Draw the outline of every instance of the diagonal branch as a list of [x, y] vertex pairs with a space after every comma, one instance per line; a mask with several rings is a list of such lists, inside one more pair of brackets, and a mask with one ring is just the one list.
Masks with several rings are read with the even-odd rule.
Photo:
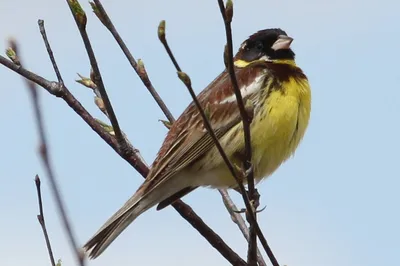
[[107, 132], [98, 122], [82, 105], [70, 92], [66, 86], [62, 87], [56, 82], [47, 80], [40, 76], [20, 66], [15, 64], [11, 61], [0, 55], [0, 64], [17, 73], [23, 77], [39, 85], [52, 95], [63, 99], [86, 123], [117, 153], [138, 171], [144, 177], [147, 175], [148, 171], [147, 165], [143, 161], [138, 158], [135, 151], [130, 154], [123, 153], [120, 149], [115, 137]]
[[93, 10], [96, 15], [106, 28], [109, 30], [125, 55], [130, 64], [142, 81], [145, 86], [148, 90], [170, 122], [172, 122], [175, 120], [172, 114], [163, 101], [153, 86], [141, 61], [137, 62], [131, 53], [123, 40], [116, 29], [104, 8], [99, 0], [94, 0], [94, 3], [90, 2]]
[[[237, 225], [245, 238], [249, 243], [249, 238], [250, 236], [248, 228], [245, 221], [242, 217], [237, 211], [237, 208], [230, 197], [227, 190], [223, 189], [219, 189], [219, 191], [222, 197], [223, 202], [231, 216], [232, 221]], [[256, 247], [257, 255], [257, 261], [259, 266], [266, 266], [266, 264], [259, 249], [257, 248]]]
[[59, 86], [63, 86], [64, 84], [61, 74], [57, 65], [51, 48], [49, 43], [44, 25], [44, 21], [40, 19], [38, 21], [39, 28], [46, 47], [46, 49], [47, 51], [52, 64], [53, 68], [58, 80]]
[[86, 15], [82, 8], [77, 0], [66, 0], [69, 6], [78, 28], [90, 61], [91, 66], [93, 70], [94, 81], [100, 93], [114, 130], [116, 139], [123, 150], [128, 150], [125, 139], [119, 126], [119, 124], [113, 109], [104, 85], [94, 52], [86, 30], [86, 26], [87, 20]]
[[[254, 181], [254, 175], [251, 160], [252, 155], [250, 133], [250, 127], [251, 119], [247, 114], [236, 78], [234, 69], [233, 56], [233, 48], [231, 24], [233, 15], [233, 5], [232, 0], [227, 1], [226, 8], [224, 5], [223, 0], [218, 0], [220, 11], [224, 21], [227, 43], [227, 48], [225, 51], [224, 59], [231, 77], [231, 81], [234, 87], [235, 93], [242, 118], [244, 134], [246, 159], [244, 163], [244, 167], [248, 173], [247, 179], [248, 181], [249, 197], [254, 202], [257, 198]], [[250, 265], [255, 264], [256, 258], [256, 251], [257, 241], [256, 236], [257, 234], [271, 262], [275, 266], [279, 266], [279, 265], [262, 232], [257, 222], [255, 210], [251, 213], [246, 205], [246, 207], [249, 213], [250, 233], [248, 256], [248, 261]]]
[[[225, 8], [222, 0], [218, 0], [220, 9], [224, 22], [227, 41], [227, 44], [224, 55], [224, 60], [229, 73], [236, 97], [239, 110], [242, 118], [245, 147], [245, 153], [244, 168], [248, 174], [247, 178], [249, 198], [254, 204], [255, 194], [255, 190], [254, 175], [251, 162], [252, 156], [251, 138], [250, 131], [250, 126], [252, 118], [248, 116], [247, 112], [246, 112], [242, 96], [237, 81], [233, 61], [233, 49], [231, 24], [233, 13], [233, 4], [231, 0], [228, 0], [226, 8]], [[257, 237], [254, 223], [256, 220], [256, 212], [254, 212], [254, 222], [249, 221], [250, 225], [250, 229], [248, 251], [248, 261], [249, 265], [256, 265], [257, 251]]]
[[159, 29], [159, 38], [162, 43], [168, 52], [170, 51], [169, 55], [177, 70], [178, 76], [187, 88], [203, 120], [204, 125], [207, 131], [210, 135], [213, 140], [215, 145], [228, 168], [232, 175], [235, 179], [237, 183], [239, 188], [247, 210], [249, 214], [250, 220], [254, 225], [258, 227], [259, 234], [263, 235], [255, 219], [255, 212], [250, 202], [249, 198], [242, 181], [244, 177], [241, 177], [239, 171], [236, 170], [234, 166], [230, 161], [228, 157], [220, 144], [219, 140], [216, 136], [214, 131], [203, 108], [198, 100], [196, 95], [192, 87], [190, 77], [186, 73], [182, 72], [173, 55], [166, 40], [165, 33], [165, 21], [161, 21]]

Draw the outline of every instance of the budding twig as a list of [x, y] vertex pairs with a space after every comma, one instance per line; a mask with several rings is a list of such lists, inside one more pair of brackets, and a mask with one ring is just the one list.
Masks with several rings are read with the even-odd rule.
[[[252, 223], [258, 226], [257, 222], [255, 218], [255, 212], [251, 203], [248, 195], [242, 182], [244, 177], [241, 177], [239, 173], [235, 170], [235, 166], [231, 163], [228, 157], [222, 147], [211, 125], [203, 108], [199, 102], [195, 93], [192, 87], [190, 78], [187, 74], [183, 72], [176, 61], [174, 56], [166, 40], [165, 33], [165, 22], [161, 21], [159, 28], [159, 38], [166, 50], [177, 71], [179, 79], [184, 83], [188, 90], [203, 120], [203, 124], [213, 140], [219, 152], [232, 175], [237, 182], [247, 209], [251, 218]], [[247, 112], [242, 102], [244, 112], [247, 116]], [[261, 235], [262, 235], [261, 229], [259, 230]], [[249, 238], [249, 246], [251, 240]]]
[[164, 114], [170, 121], [175, 121], [172, 114], [163, 101], [153, 86], [149, 78], [144, 66], [143, 62], [140, 60], [136, 61], [115, 27], [104, 8], [99, 0], [94, 0], [94, 2], [90, 2], [93, 10], [96, 15], [103, 24], [111, 33], [123, 52], [132, 67], [140, 78], [143, 83], [157, 103]]
[[85, 13], [77, 0], [67, 0], [70, 9], [80, 33], [88, 56], [90, 61], [91, 66], [93, 70], [93, 80], [97, 87], [100, 93], [106, 109], [108, 115], [111, 123], [115, 132], [115, 136], [120, 146], [123, 151], [129, 153], [133, 152], [127, 147], [126, 142], [121, 130], [117, 119], [105, 88], [100, 71], [89, 37], [86, 31], [86, 25], [87, 21]]
[[[256, 194], [254, 179], [254, 174], [252, 170], [252, 152], [251, 141], [250, 126], [252, 118], [248, 116], [236, 78], [233, 60], [233, 46], [231, 25], [233, 14], [233, 4], [232, 0], [227, 0], [226, 7], [224, 5], [223, 0], [218, 0], [221, 14], [224, 21], [227, 43], [227, 47], [224, 52], [224, 62], [226, 63], [237, 100], [238, 105], [242, 119], [245, 145], [245, 154], [244, 167], [247, 173], [247, 178], [249, 193], [249, 197], [252, 202], [255, 200]], [[273, 265], [276, 266], [280, 266], [279, 265], [262, 232], [257, 222], [256, 212], [253, 208], [252, 204], [248, 205], [245, 201], [250, 227], [250, 232], [248, 254], [248, 263], [251, 265], [256, 265], [257, 252], [256, 254], [257, 246], [257, 235]]]

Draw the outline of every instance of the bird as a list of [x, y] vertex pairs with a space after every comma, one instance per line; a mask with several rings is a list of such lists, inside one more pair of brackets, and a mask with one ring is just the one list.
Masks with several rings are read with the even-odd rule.
[[[250, 127], [252, 154], [252, 169], [256, 183], [269, 176], [285, 161], [292, 156], [303, 138], [309, 123], [311, 108], [311, 91], [308, 79], [302, 70], [295, 62], [295, 54], [291, 47], [293, 38], [287, 35], [285, 31], [279, 28], [262, 29], [253, 34], [241, 44], [233, 60], [237, 82], [244, 102], [252, 104], [253, 117]], [[145, 180], [130, 199], [110, 218], [106, 222], [83, 247], [90, 259], [95, 259], [142, 213], [157, 205], [157, 210], [163, 209], [199, 187], [237, 189], [237, 183], [222, 158], [205, 126], [196, 105], [192, 102], [171, 126]], [[197, 97], [202, 107], [207, 109], [207, 116], [214, 131], [227, 156], [233, 164], [241, 165], [245, 155], [245, 146], [243, 125], [234, 90], [228, 71], [226, 69], [213, 80]]]

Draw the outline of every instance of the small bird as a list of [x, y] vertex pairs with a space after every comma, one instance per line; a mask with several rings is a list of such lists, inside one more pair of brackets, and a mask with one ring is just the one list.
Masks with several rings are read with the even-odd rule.
[[[242, 43], [234, 59], [236, 77], [244, 102], [252, 104], [253, 118], [250, 128], [254, 177], [257, 182], [273, 173], [280, 165], [294, 153], [304, 135], [309, 122], [311, 107], [311, 92], [307, 77], [295, 62], [295, 55], [290, 46], [293, 40], [282, 29], [265, 29], [255, 33]], [[84, 246], [90, 258], [97, 258], [120, 234], [130, 224], [141, 214], [156, 205], [159, 211], [198, 187], [225, 188], [236, 188], [237, 184], [224, 162], [213, 141], [204, 126], [202, 118], [193, 101], [172, 125], [161, 147], [146, 179], [133, 196], [112, 216]], [[229, 73], [225, 70], [197, 96], [203, 108], [207, 108], [208, 118], [225, 152], [233, 163], [241, 166], [245, 152], [243, 126]]]

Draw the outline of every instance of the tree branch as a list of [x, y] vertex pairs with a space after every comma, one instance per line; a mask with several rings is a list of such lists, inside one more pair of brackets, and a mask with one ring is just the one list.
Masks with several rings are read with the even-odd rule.
[[[237, 210], [238, 210], [236, 206], [230, 197], [227, 190], [221, 189], [217, 190], [219, 191], [222, 197], [223, 202], [231, 216], [232, 221], [238, 226], [243, 235], [247, 241], [248, 243], [249, 241], [249, 237], [250, 237], [248, 228], [245, 221], [242, 217], [238, 212]], [[266, 264], [259, 249], [257, 248], [256, 247], [258, 265], [261, 266], [266, 266]]]
[[38, 21], [39, 28], [43, 39], [50, 59], [55, 73], [57, 77], [59, 85], [60, 86], [62, 87], [64, 84], [61, 74], [57, 65], [51, 48], [49, 43], [44, 25], [44, 21], [40, 19]]
[[[227, 45], [224, 54], [224, 61], [228, 70], [237, 100], [238, 106], [242, 118], [245, 147], [245, 153], [244, 168], [247, 173], [247, 178], [249, 198], [254, 204], [255, 183], [254, 185], [254, 174], [252, 170], [251, 157], [252, 159], [252, 150], [251, 143], [250, 126], [252, 118], [247, 114], [242, 97], [237, 81], [233, 61], [233, 49], [231, 28], [231, 24], [233, 13], [233, 2], [228, 0], [226, 8], [225, 8], [222, 0], [218, 0], [220, 9], [224, 22], [227, 41]], [[249, 219], [250, 226], [250, 230], [248, 252], [248, 265], [256, 265], [257, 253], [257, 236], [253, 222]], [[256, 213], [254, 210], [254, 221], [256, 221]]]
[[[218, 0], [220, 11], [224, 21], [227, 43], [227, 49], [225, 49], [224, 60], [228, 69], [234, 89], [242, 119], [244, 135], [246, 159], [244, 162], [244, 166], [247, 173], [247, 177], [250, 201], [251, 199], [254, 204], [256, 197], [253, 168], [251, 162], [252, 154], [251, 143], [250, 126], [252, 118], [247, 113], [238, 84], [236, 79], [233, 60], [233, 48], [231, 24], [233, 13], [233, 5], [232, 0], [227, 1], [226, 8], [224, 5], [223, 0]], [[249, 246], [248, 253], [248, 261], [249, 265], [256, 265], [257, 249], [257, 242], [256, 236], [257, 234], [271, 262], [275, 266], [279, 266], [279, 265], [262, 232], [257, 222], [256, 213], [252, 207], [251, 211], [246, 204], [250, 226]]]
[[99, 0], [94, 0], [94, 3], [90, 1], [93, 11], [106, 28], [109, 30], [120, 47], [130, 64], [137, 74], [143, 83], [157, 103], [169, 121], [173, 122], [175, 120], [172, 114], [167, 107], [153, 86], [150, 80], [144, 67], [144, 65], [141, 61], [137, 62], [134, 58], [123, 40], [116, 29], [108, 15], [103, 6]]
[[209, 121], [207, 116], [198, 100], [196, 95], [192, 87], [190, 77], [186, 73], [182, 72], [166, 40], [165, 33], [165, 21], [161, 21], [159, 28], [159, 38], [166, 50], [178, 73], [178, 76], [187, 88], [203, 120], [204, 125], [207, 131], [213, 139], [215, 145], [228, 168], [232, 175], [235, 179], [237, 183], [246, 206], [247, 211], [248, 211], [251, 223], [257, 226], [260, 235], [262, 236], [262, 233], [255, 219], [255, 212], [250, 202], [248, 195], [242, 182], [243, 178], [240, 177], [238, 172], [230, 161], [228, 157], [224, 151]]
[[115, 133], [115, 136], [122, 150], [128, 150], [125, 139], [119, 126], [119, 124], [107, 94], [102, 78], [95, 55], [88, 35], [86, 29], [87, 18], [85, 13], [77, 0], [66, 0], [70, 8], [72, 14], [74, 18], [82, 39], [93, 70], [94, 81], [100, 93], [112, 125]]

